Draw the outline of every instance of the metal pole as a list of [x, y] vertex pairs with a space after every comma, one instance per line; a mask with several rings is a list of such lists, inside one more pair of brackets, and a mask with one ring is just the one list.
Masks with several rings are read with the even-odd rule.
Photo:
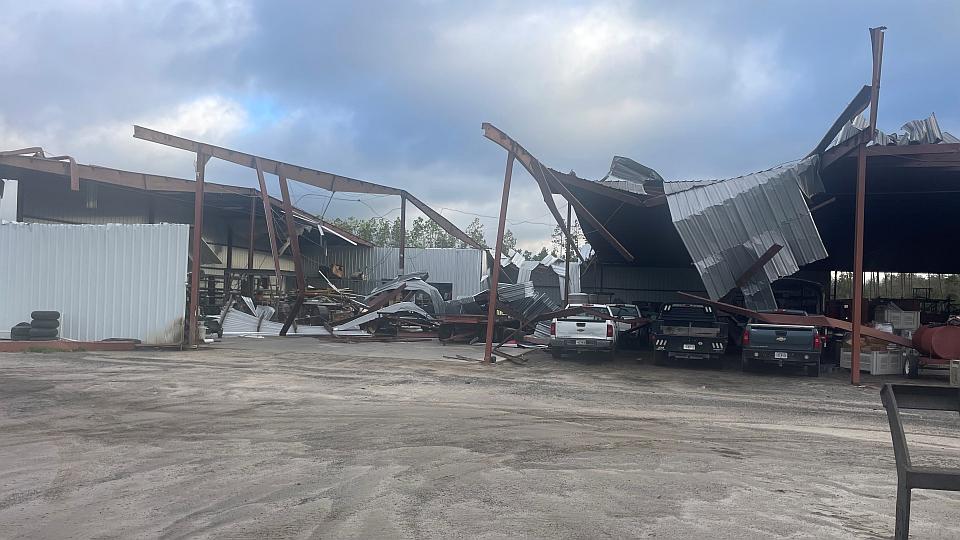
[[196, 170], [195, 202], [193, 226], [191, 273], [190, 280], [190, 294], [188, 324], [188, 343], [191, 348], [199, 345], [198, 326], [199, 302], [199, 285], [200, 277], [203, 210], [204, 186], [204, 174], [207, 157], [201, 151], [197, 153]]
[[495, 250], [490, 277], [490, 286], [488, 304], [484, 354], [483, 361], [487, 363], [492, 363], [492, 351], [494, 326], [497, 309], [497, 290], [499, 282], [500, 266], [500, 259], [502, 252], [509, 193], [515, 156], [513, 152], [509, 151], [505, 173]]
[[272, 205], [267, 191], [260, 159], [256, 157], [255, 165], [260, 187], [260, 195], [262, 200], [266, 224], [275, 270], [277, 281], [277, 296], [279, 296], [279, 289], [282, 282], [281, 272], [279, 258], [273, 221]]
[[293, 207], [290, 199], [287, 180], [284, 176], [278, 174], [288, 236], [294, 261], [294, 265], [298, 291], [296, 300], [280, 332], [280, 336], [285, 336], [288, 330], [292, 324], [305, 298], [305, 290], [306, 284], [299, 242], [299, 237], [296, 231], [295, 223], [293, 213]]
[[[249, 239], [247, 255], [247, 270], [253, 270], [254, 266], [255, 239], [256, 233], [255, 225], [256, 211], [256, 197], [251, 197], [250, 204], [249, 233]], [[255, 276], [251, 273], [246, 277], [250, 288], [249, 294], [253, 295], [255, 287], [254, 286]]]
[[875, 134], [880, 82], [884, 27], [870, 28], [873, 57], [873, 65], [870, 106], [870, 122], [868, 127], [867, 138], [862, 141], [858, 149], [856, 194], [853, 290], [851, 359], [851, 383], [857, 386], [860, 382], [860, 350], [861, 328], [863, 321], [862, 305], [863, 299], [863, 253], [866, 165], [866, 151], [867, 143]]
[[228, 225], [227, 234], [227, 243], [226, 266], [224, 273], [224, 300], [229, 293], [231, 287], [233, 264], [233, 249], [234, 245], [233, 234], [233, 227]]
[[405, 229], [406, 219], [406, 196], [405, 192], [401, 194], [400, 221], [399, 254], [399, 275], [405, 275], [405, 235], [406, 227]]
[[564, 296], [564, 305], [569, 304], [570, 282], [570, 256], [571, 244], [569, 240], [571, 234], [572, 206], [568, 200], [567, 207], [567, 215], [566, 226], [567, 232], [566, 236], [565, 265]]

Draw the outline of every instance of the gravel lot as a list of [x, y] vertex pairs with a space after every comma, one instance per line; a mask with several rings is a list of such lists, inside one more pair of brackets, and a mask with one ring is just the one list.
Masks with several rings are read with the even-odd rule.
[[[896, 473], [877, 379], [868, 377], [863, 388], [850, 387], [843, 374], [813, 378], [776, 371], [755, 374], [684, 367], [656, 367], [640, 353], [626, 353], [611, 363], [569, 358], [557, 362], [537, 350], [524, 365], [483, 366], [443, 355], [481, 356], [482, 347], [442, 346], [433, 342], [344, 344], [306, 338], [232, 339], [198, 352], [139, 351], [119, 353], [0, 354], [0, 535], [6, 538], [179, 537], [385, 538], [622, 537], [701, 538], [890, 538], [893, 532]], [[905, 415], [916, 462], [960, 467], [960, 417], [945, 414]], [[912, 530], [915, 538], [960, 538], [960, 494], [915, 491]]]

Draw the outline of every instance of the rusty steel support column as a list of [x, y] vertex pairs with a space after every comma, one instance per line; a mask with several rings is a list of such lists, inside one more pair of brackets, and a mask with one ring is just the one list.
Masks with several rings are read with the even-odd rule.
[[190, 282], [190, 291], [188, 325], [187, 329], [188, 335], [188, 343], [190, 347], [199, 346], [198, 324], [199, 306], [199, 291], [201, 256], [204, 186], [204, 175], [207, 158], [202, 151], [197, 152], [196, 165], [196, 178], [192, 246], [191, 250], [192, 254]]
[[564, 306], [569, 305], [570, 283], [570, 252], [571, 244], [570, 240], [571, 236], [571, 230], [572, 208], [571, 204], [568, 200], [567, 207], [566, 234], [565, 265], [564, 296]]
[[262, 201], [265, 217], [266, 224], [275, 270], [277, 281], [277, 297], [279, 294], [279, 290], [282, 279], [278, 252], [273, 220], [273, 216], [272, 205], [267, 190], [262, 167], [259, 158], [255, 158], [255, 166], [260, 187], [260, 194]]
[[400, 221], [399, 254], [399, 275], [405, 275], [405, 250], [406, 218], [406, 196], [405, 192], [401, 194]]
[[[247, 252], [247, 270], [253, 270], [254, 266], [255, 238], [256, 234], [255, 223], [257, 197], [251, 197], [250, 202], [249, 233], [249, 238]], [[252, 272], [245, 276], [250, 288], [249, 294], [253, 296], [255, 278]]]
[[296, 231], [293, 209], [289, 194], [287, 179], [279, 174], [279, 181], [288, 237], [293, 257], [297, 286], [297, 298], [288, 315], [280, 332], [281, 337], [286, 335], [305, 299], [305, 291], [306, 285], [301, 252], [299, 242], [299, 237]]
[[490, 275], [490, 286], [488, 302], [487, 319], [483, 363], [492, 363], [492, 353], [494, 326], [497, 310], [497, 290], [499, 282], [500, 266], [500, 259], [502, 252], [508, 201], [513, 167], [515, 158], [513, 152], [509, 152], [505, 172], [495, 250]]
[[226, 265], [224, 273], [224, 299], [225, 299], [230, 290], [230, 285], [232, 280], [233, 262], [233, 250], [234, 246], [233, 231], [233, 227], [228, 225], [227, 234], [227, 242]]
[[870, 28], [873, 58], [872, 79], [870, 101], [870, 118], [868, 136], [861, 144], [858, 150], [855, 215], [855, 231], [853, 289], [851, 356], [851, 384], [860, 385], [860, 350], [861, 328], [863, 321], [862, 305], [863, 299], [863, 261], [864, 215], [866, 180], [866, 143], [875, 136], [881, 72], [884, 27]]

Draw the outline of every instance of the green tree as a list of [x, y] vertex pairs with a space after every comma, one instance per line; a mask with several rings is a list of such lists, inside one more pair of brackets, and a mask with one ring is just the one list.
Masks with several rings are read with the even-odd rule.
[[485, 248], [489, 248], [484, 237], [484, 227], [478, 218], [474, 218], [472, 222], [467, 227], [465, 231], [467, 235], [476, 242]]
[[508, 254], [516, 250], [517, 241], [514, 235], [511, 230], [507, 229], [504, 233], [503, 240], [503, 252]]

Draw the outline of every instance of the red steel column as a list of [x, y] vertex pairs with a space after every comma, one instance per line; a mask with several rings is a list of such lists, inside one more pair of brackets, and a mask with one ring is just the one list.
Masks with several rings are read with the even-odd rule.
[[866, 166], [866, 152], [867, 142], [875, 135], [882, 58], [883, 40], [885, 27], [870, 28], [873, 57], [873, 65], [870, 107], [870, 120], [866, 139], [861, 144], [858, 150], [855, 219], [855, 236], [853, 282], [852, 331], [851, 356], [851, 383], [857, 386], [860, 382], [860, 350], [861, 328], [863, 321], [862, 305], [863, 299], [863, 254]]
[[499, 282], [500, 266], [500, 259], [502, 252], [508, 201], [513, 167], [515, 158], [513, 152], [509, 152], [507, 160], [502, 196], [495, 250], [490, 276], [490, 288], [489, 293], [484, 355], [483, 359], [484, 363], [492, 363], [492, 351], [494, 326], [497, 309], [497, 290]]
[[265, 216], [266, 226], [270, 243], [271, 251], [274, 263], [277, 282], [276, 294], [279, 294], [280, 285], [282, 284], [282, 278], [279, 260], [279, 255], [276, 243], [276, 237], [274, 227], [272, 205], [268, 194], [261, 164], [259, 158], [255, 158], [255, 166], [260, 187], [260, 195], [262, 200]]
[[196, 168], [195, 203], [193, 226], [192, 251], [188, 324], [188, 343], [191, 348], [199, 345], [198, 324], [199, 302], [199, 285], [200, 277], [203, 210], [204, 186], [204, 175], [207, 158], [201, 151], [197, 153]]
[[572, 207], [568, 200], [567, 207], [566, 233], [565, 268], [564, 295], [564, 305], [569, 304], [570, 282], [570, 249], [571, 247], [569, 237], [570, 239], [571, 231]]
[[305, 299], [305, 290], [306, 284], [298, 236], [296, 230], [292, 203], [290, 199], [287, 180], [284, 176], [278, 174], [288, 236], [294, 261], [294, 265], [298, 291], [296, 300], [279, 334], [285, 336], [290, 327], [294, 321]]
[[406, 221], [406, 194], [404, 191], [401, 195], [400, 220], [399, 256], [399, 275], [405, 275], [405, 235], [406, 227], [405, 229]]

